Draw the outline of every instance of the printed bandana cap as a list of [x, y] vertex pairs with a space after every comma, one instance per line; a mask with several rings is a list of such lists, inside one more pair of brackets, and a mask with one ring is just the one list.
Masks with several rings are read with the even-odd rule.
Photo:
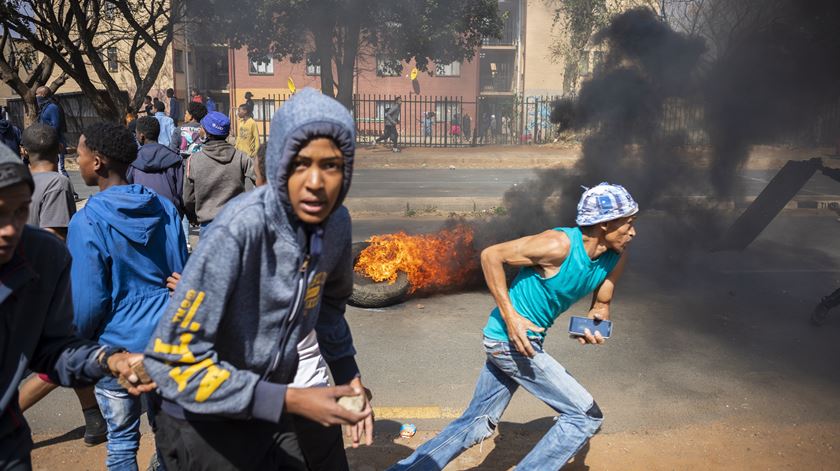
[[589, 226], [633, 215], [637, 213], [639, 209], [638, 205], [624, 186], [603, 182], [596, 186], [591, 188], [582, 187], [586, 190], [578, 203], [576, 223], [580, 226]]

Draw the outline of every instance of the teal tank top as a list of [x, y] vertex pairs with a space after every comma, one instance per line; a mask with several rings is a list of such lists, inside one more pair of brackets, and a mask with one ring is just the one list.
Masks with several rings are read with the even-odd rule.
[[[578, 227], [553, 229], [566, 233], [571, 242], [569, 254], [561, 266], [557, 274], [549, 278], [544, 278], [532, 267], [523, 267], [519, 272], [509, 288], [509, 295], [513, 306], [517, 312], [539, 327], [547, 329], [541, 333], [529, 332], [529, 336], [544, 338], [547, 331], [553, 324], [557, 317], [579, 300], [594, 291], [605, 279], [619, 261], [621, 255], [609, 249], [595, 260], [590, 259], [583, 245], [582, 233]], [[483, 332], [486, 337], [496, 340], [509, 341], [506, 326], [497, 306], [491, 313]]]

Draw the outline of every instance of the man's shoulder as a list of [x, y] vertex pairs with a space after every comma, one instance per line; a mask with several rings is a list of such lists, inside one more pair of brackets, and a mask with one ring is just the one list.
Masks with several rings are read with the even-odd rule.
[[70, 191], [71, 185], [69, 178], [57, 172], [36, 172], [32, 174], [36, 189], [41, 189], [45, 192], [53, 190], [65, 190]]
[[59, 238], [45, 230], [27, 224], [21, 237], [21, 249], [24, 256], [29, 262], [37, 265], [40, 261], [53, 266], [58, 263], [69, 260], [69, 253], [65, 244]]

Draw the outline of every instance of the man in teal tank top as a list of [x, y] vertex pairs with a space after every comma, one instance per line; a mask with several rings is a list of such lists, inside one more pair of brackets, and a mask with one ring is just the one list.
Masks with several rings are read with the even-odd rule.
[[[635, 236], [634, 221], [639, 206], [622, 186], [602, 183], [585, 191], [577, 208], [577, 227], [555, 229], [489, 247], [481, 253], [481, 263], [487, 284], [497, 304], [484, 329], [484, 346], [487, 358], [479, 377], [473, 398], [463, 415], [450, 424], [438, 435], [418, 448], [412, 455], [392, 466], [391, 470], [441, 470], [461, 452], [491, 436], [514, 393], [520, 386], [542, 400], [560, 414], [553, 426], [534, 448], [515, 468], [525, 470], [558, 470], [567, 463], [599, 428], [603, 420], [602, 412], [589, 393], [555, 360], [543, 350], [544, 337], [557, 318], [577, 301], [594, 292], [588, 316], [595, 319], [609, 319], [609, 309], [616, 283], [626, 264], [625, 249]], [[576, 339], [583, 345], [604, 343], [605, 339], [586, 330], [586, 335]], [[508, 288], [503, 264], [521, 267], [520, 272]]]

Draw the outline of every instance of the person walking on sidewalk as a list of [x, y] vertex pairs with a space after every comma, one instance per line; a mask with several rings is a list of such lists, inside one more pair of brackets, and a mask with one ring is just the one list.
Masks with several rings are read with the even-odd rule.
[[399, 133], [398, 135], [397, 127], [400, 122], [401, 106], [402, 99], [398, 96], [384, 115], [385, 125], [383, 134], [375, 140], [375, 143], [385, 142], [389, 139], [392, 141], [392, 152], [400, 152], [398, 145]]
[[[547, 329], [578, 300], [595, 291], [588, 317], [595, 319], [609, 319], [609, 309], [617, 282], [626, 265], [626, 248], [635, 236], [634, 221], [639, 206], [622, 186], [603, 183], [586, 191], [578, 204], [577, 227], [563, 227], [489, 247], [481, 252], [481, 264], [487, 284], [497, 304], [483, 330], [486, 361], [480, 374], [473, 398], [463, 415], [405, 459], [392, 466], [389, 470], [441, 470], [460, 453], [492, 435], [514, 392], [521, 386], [553, 408], [559, 415], [554, 425], [536, 446], [517, 464], [516, 469], [555, 471], [563, 467], [598, 430], [603, 420], [602, 412], [592, 397], [563, 366], [544, 351], [543, 344]], [[594, 335], [588, 330], [577, 340], [582, 344], [602, 344], [605, 340], [598, 332]], [[522, 267], [511, 286], [507, 287], [504, 264]]]
[[121, 381], [131, 382], [130, 391], [133, 395], [151, 390], [151, 385], [138, 386], [138, 379], [129, 366], [143, 357], [116, 347], [104, 347], [94, 342], [79, 338], [74, 332], [70, 284], [71, 258], [65, 245], [53, 235], [41, 229], [26, 224], [34, 182], [29, 171], [17, 155], [0, 143], [0, 312], [4, 316], [0, 328], [0, 347], [4, 353], [0, 357], [0, 470], [32, 470], [30, 454], [33, 446], [31, 431], [18, 405], [18, 386], [28, 370], [47, 375], [50, 381], [65, 387], [83, 387], [91, 385], [106, 376], [121, 376]]
[[192, 154], [187, 162], [184, 190], [184, 204], [190, 221], [204, 228], [209, 225], [227, 202], [247, 190], [246, 183], [254, 185], [253, 159], [227, 142], [230, 130], [230, 119], [220, 112], [210, 112], [200, 121], [207, 140], [199, 152]]
[[[346, 302], [352, 292], [351, 220], [342, 202], [349, 191], [355, 148], [354, 123], [346, 107], [310, 88], [298, 91], [276, 114], [272, 122], [265, 169], [267, 184], [229, 201], [208, 228], [176, 287], [169, 307], [147, 347], [145, 365], [163, 397], [156, 438], [165, 469], [265, 469], [342, 471], [348, 469], [339, 425], [352, 425], [352, 444], [357, 447], [363, 436], [371, 445], [373, 428], [370, 404], [364, 393], [350, 330], [344, 315]], [[317, 350], [323, 355], [337, 387], [325, 387], [326, 371], [318, 372]], [[338, 397], [358, 396], [358, 413], [339, 406]], [[314, 384], [290, 385], [297, 373], [308, 370]], [[316, 457], [302, 453], [296, 439], [319, 451]], [[304, 418], [315, 425], [302, 432], [295, 417]], [[302, 355], [300, 345], [311, 347]]]

